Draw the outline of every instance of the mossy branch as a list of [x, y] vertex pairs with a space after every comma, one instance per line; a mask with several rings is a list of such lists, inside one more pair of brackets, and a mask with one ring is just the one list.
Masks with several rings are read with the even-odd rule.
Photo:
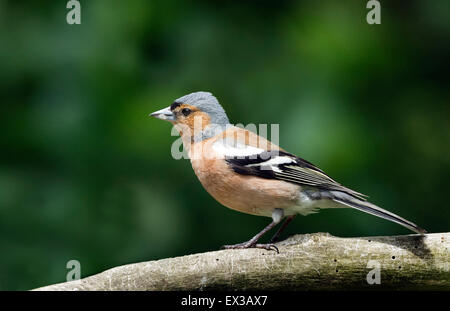
[[440, 233], [417, 235], [347, 238], [341, 238], [322, 233], [297, 235], [277, 244], [280, 253], [258, 249], [230, 250], [222, 250], [120, 266], [80, 280], [43, 287], [36, 290], [265, 290], [293, 290], [398, 289], [411, 290], [450, 289], [450, 233]]

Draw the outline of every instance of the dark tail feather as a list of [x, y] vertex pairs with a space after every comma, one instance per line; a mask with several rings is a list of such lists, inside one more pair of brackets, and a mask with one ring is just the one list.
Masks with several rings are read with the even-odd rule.
[[371, 203], [359, 200], [349, 196], [344, 198], [343, 197], [341, 192], [338, 196], [333, 198], [334, 201], [367, 213], [392, 221], [401, 225], [417, 233], [422, 234], [426, 233], [427, 231], [421, 228], [415, 224], [401, 217], [383, 209]]

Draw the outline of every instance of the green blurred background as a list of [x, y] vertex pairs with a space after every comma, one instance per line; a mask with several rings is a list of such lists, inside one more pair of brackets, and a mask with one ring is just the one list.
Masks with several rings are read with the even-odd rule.
[[[4, 1], [0, 2], [0, 96], [1, 100], [0, 171], [0, 290], [23, 290], [65, 281], [68, 260], [80, 260], [82, 278], [119, 265], [218, 249], [221, 245], [246, 241], [271, 220], [229, 210], [213, 200], [196, 179], [188, 160], [174, 160], [171, 156], [171, 124], [147, 117], [149, 113], [169, 105], [179, 96], [198, 90], [213, 92], [227, 111], [232, 123], [280, 123], [280, 144], [286, 149], [316, 164], [341, 183], [370, 196], [371, 201], [416, 223], [431, 232], [449, 231], [450, 217], [447, 195], [450, 175], [449, 70], [450, 1], [381, 2], [381, 25], [367, 25], [366, 1], [215, 1], [81, 0], [81, 25], [67, 25], [66, 1]], [[353, 210], [329, 210], [296, 219], [284, 236], [296, 233], [327, 232], [339, 236], [363, 236], [409, 234], [402, 226]]]

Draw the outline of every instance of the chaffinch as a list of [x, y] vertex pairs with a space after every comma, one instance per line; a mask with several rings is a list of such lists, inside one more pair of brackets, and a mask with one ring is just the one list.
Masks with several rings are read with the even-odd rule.
[[[194, 171], [203, 186], [218, 202], [231, 209], [254, 215], [272, 217], [272, 222], [247, 242], [234, 245], [224, 245], [225, 249], [258, 248], [278, 250], [274, 244], [282, 231], [293, 219], [297, 214], [306, 215], [316, 212], [320, 209], [350, 207], [397, 223], [415, 232], [422, 234], [427, 232], [415, 224], [401, 217], [368, 202], [364, 195], [341, 185], [311, 163], [288, 152], [253, 132], [231, 125], [223, 108], [212, 94], [207, 92], [195, 92], [177, 99], [170, 107], [154, 112], [150, 116], [171, 122], [179, 132], [185, 149], [188, 153]], [[257, 243], [261, 236], [281, 222], [285, 217], [286, 220], [267, 245]]]

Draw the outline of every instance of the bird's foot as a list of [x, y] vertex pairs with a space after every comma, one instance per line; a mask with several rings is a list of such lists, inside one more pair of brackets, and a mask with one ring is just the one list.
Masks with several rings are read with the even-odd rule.
[[258, 248], [268, 250], [272, 250], [277, 252], [278, 254], [279, 252], [278, 248], [272, 243], [262, 244], [253, 243], [245, 242], [243, 243], [242, 243], [231, 245], [225, 245], [220, 248], [225, 249], [239, 249], [254, 248]]
[[278, 240], [278, 236], [275, 236], [271, 238], [269, 242], [269, 244], [273, 244], [277, 242]]

